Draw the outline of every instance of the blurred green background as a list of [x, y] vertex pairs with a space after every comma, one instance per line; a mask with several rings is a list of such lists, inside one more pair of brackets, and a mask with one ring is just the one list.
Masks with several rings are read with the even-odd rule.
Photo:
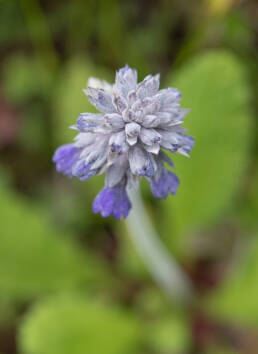
[[[257, 123], [258, 103], [258, 1], [216, 0], [67, 0], [0, 0], [0, 221], [0, 354], [219, 354], [258, 354], [258, 127]], [[154, 200], [146, 183], [141, 184], [147, 210], [162, 239], [192, 280], [197, 293], [196, 301], [190, 306], [184, 307], [168, 300], [152, 279], [128, 238], [124, 222], [106, 219], [92, 213], [91, 203], [104, 181], [102, 176], [83, 183], [58, 175], [51, 160], [54, 150], [61, 144], [70, 142], [75, 133], [67, 128], [75, 122], [79, 113], [93, 110], [82, 92], [90, 75], [113, 81], [115, 70], [127, 63], [138, 70], [141, 80], [146, 74], [161, 72], [162, 86], [178, 87], [183, 93], [183, 107], [192, 109], [184, 124], [197, 141], [190, 159], [178, 156], [174, 160], [181, 183], [177, 196], [163, 201]]]

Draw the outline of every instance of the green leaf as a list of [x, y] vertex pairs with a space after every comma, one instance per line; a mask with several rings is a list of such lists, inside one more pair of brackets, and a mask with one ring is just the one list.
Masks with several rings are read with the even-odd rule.
[[136, 305], [139, 310], [144, 313], [147, 318], [149, 318], [146, 334], [146, 340], [150, 348], [156, 353], [182, 353], [189, 352], [191, 344], [190, 321], [185, 311], [172, 304], [164, 295], [160, 290], [153, 288], [148, 288], [138, 295]]
[[258, 286], [258, 240], [256, 236], [247, 246], [244, 253], [238, 261], [238, 264], [220, 287], [212, 293], [206, 301], [205, 306], [216, 316], [232, 323], [238, 323], [246, 325], [252, 324], [253, 325], [258, 326], [258, 304], [257, 300]]
[[195, 58], [183, 67], [173, 80], [169, 80], [170, 85], [179, 89], [183, 95], [182, 106], [192, 109], [186, 118], [185, 127], [189, 130], [189, 134], [195, 137], [196, 143], [189, 159], [179, 156], [172, 156], [176, 166], [175, 172], [179, 177], [181, 183], [176, 197], [169, 197], [163, 204], [164, 221], [163, 228], [164, 235], [175, 248], [179, 239], [174, 236], [188, 235], [201, 229], [211, 226], [217, 222], [232, 205], [235, 197], [237, 196], [240, 185], [248, 160], [248, 153], [252, 136], [251, 125], [251, 118], [249, 110], [249, 89], [245, 74], [245, 69], [239, 60], [232, 53], [221, 51], [212, 51]]
[[258, 269], [258, 244], [256, 239], [249, 247], [249, 252], [247, 252], [245, 259], [239, 264], [237, 268], [218, 290], [212, 295], [208, 303], [211, 310], [217, 313], [216, 315], [232, 321], [251, 323], [258, 325], [258, 310], [257, 297], [258, 287], [257, 283]]
[[80, 354], [84, 353], [97, 354], [136, 354], [139, 347], [141, 332], [138, 322], [128, 314], [120, 309], [113, 307], [108, 307], [92, 299], [85, 299], [76, 295], [65, 295], [53, 298], [39, 304], [26, 316], [22, 324], [19, 339], [21, 349], [28, 354]]
[[101, 79], [107, 79], [108, 75], [104, 70], [97, 68], [84, 58], [76, 58], [67, 63], [66, 67], [62, 71], [56, 94], [53, 99], [54, 121], [54, 125], [53, 129], [54, 135], [58, 144], [70, 143], [75, 136], [76, 135], [74, 130], [69, 129], [70, 126], [75, 124], [80, 113], [85, 112], [95, 112], [96, 110], [94, 106], [90, 104], [86, 96], [83, 91], [87, 86], [88, 77], [97, 77]]
[[[247, 192], [245, 196], [245, 202], [241, 204], [237, 211], [236, 216], [237, 219], [241, 224], [244, 230], [248, 230], [250, 232], [256, 231], [258, 228], [258, 217], [257, 219], [258, 211], [258, 168], [256, 168], [252, 174], [253, 175], [248, 178], [248, 188]], [[253, 164], [257, 165], [257, 161], [255, 159]]]
[[9, 191], [7, 186], [0, 180], [1, 192], [0, 208], [1, 220], [0, 259], [0, 291], [2, 296], [10, 299], [24, 301], [36, 296], [62, 290], [67, 290], [80, 288], [84, 284], [90, 281], [93, 281], [98, 271], [93, 257], [86, 253], [82, 253], [71, 240], [71, 236], [58, 232], [51, 224], [43, 210], [38, 209], [31, 203]]
[[191, 341], [190, 333], [186, 319], [181, 315], [176, 317], [174, 313], [171, 317], [164, 318], [160, 320], [154, 325], [152, 326], [150, 334], [150, 341], [153, 347], [157, 352], [172, 353], [187, 352], [190, 348]]

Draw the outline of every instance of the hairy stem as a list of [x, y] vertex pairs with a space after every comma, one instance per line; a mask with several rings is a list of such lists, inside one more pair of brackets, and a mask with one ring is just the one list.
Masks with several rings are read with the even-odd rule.
[[133, 207], [127, 220], [127, 224], [130, 236], [145, 264], [148, 268], [153, 277], [158, 284], [164, 291], [168, 297], [179, 303], [188, 303], [192, 300], [194, 295], [191, 283], [187, 276], [173, 257], [163, 244], [153, 228], [144, 208], [139, 191], [131, 190], [129, 192]]

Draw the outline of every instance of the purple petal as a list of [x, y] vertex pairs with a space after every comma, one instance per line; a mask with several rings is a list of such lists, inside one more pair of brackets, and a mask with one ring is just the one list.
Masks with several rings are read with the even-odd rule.
[[131, 207], [131, 204], [128, 198], [124, 183], [122, 183], [113, 188], [109, 187], [106, 187], [101, 190], [95, 199], [93, 205], [93, 209], [94, 213], [101, 213], [102, 217], [107, 217], [111, 215], [118, 219], [125, 218], [128, 216], [129, 211]]
[[117, 162], [112, 165], [107, 169], [105, 182], [106, 186], [111, 187], [113, 188], [122, 182], [125, 176], [128, 169], [128, 163], [126, 159], [122, 156], [117, 161]]
[[154, 76], [150, 75], [146, 76], [144, 80], [140, 83], [139, 83], [136, 91], [137, 97], [143, 100], [147, 97], [154, 96], [152, 95], [156, 94], [159, 88], [160, 79], [159, 74], [158, 74]]
[[67, 144], [59, 147], [55, 152], [53, 158], [53, 162], [56, 163], [56, 168], [58, 172], [62, 172], [65, 175], [67, 175], [73, 178], [72, 169], [74, 165], [78, 160], [81, 152], [81, 150], [77, 148], [74, 144]]
[[111, 93], [101, 89], [97, 89], [89, 87], [87, 90], [83, 90], [88, 97], [89, 102], [95, 106], [100, 112], [108, 113], [112, 113], [115, 112], [115, 108], [112, 102], [112, 97]]
[[116, 73], [115, 88], [118, 94], [121, 94], [125, 97], [127, 97], [128, 93], [136, 88], [137, 82], [137, 72], [136, 70], [131, 68], [127, 65], [125, 67], [121, 69]]
[[76, 127], [79, 131], [84, 132], [92, 131], [96, 128], [104, 124], [104, 118], [103, 114], [85, 113], [81, 113], [83, 114], [80, 114], [78, 119], [77, 120]]
[[190, 136], [185, 135], [179, 132], [171, 132], [163, 130], [159, 130], [159, 132], [162, 136], [161, 146], [165, 149], [171, 152], [175, 153], [177, 152], [185, 155], [188, 156], [188, 154], [192, 149], [194, 145], [194, 138]]
[[152, 178], [151, 183], [151, 189], [154, 196], [158, 199], [165, 198], [167, 197], [169, 192], [174, 195], [177, 191], [177, 189], [179, 185], [179, 180], [177, 176], [173, 173], [169, 171], [165, 168], [163, 167], [162, 171], [160, 174], [158, 178]]
[[125, 76], [127, 72], [131, 70], [129, 66], [128, 65], [127, 63], [125, 66], [126, 67], [121, 68], [118, 72], [119, 73], [122, 75], [123, 78]]
[[141, 176], [151, 177], [154, 176], [157, 166], [155, 159], [154, 159], [152, 154], [149, 153], [140, 146], [136, 145], [130, 149], [129, 152], [129, 161], [131, 172], [136, 175]]
[[195, 139], [191, 136], [184, 135], [182, 134], [183, 139], [184, 143], [183, 143], [182, 147], [185, 152], [190, 153], [193, 148], [195, 141]]
[[175, 167], [173, 162], [169, 156], [165, 153], [162, 151], [161, 150], [159, 156], [161, 160], [165, 162], [172, 167]]
[[115, 195], [115, 190], [116, 189], [107, 187], [101, 190], [95, 199], [93, 205], [93, 209], [94, 213], [98, 213], [100, 212], [103, 217], [105, 217], [109, 216], [112, 212], [114, 203]]
[[79, 180], [84, 181], [90, 178], [96, 174], [96, 170], [95, 169], [91, 170], [91, 164], [86, 164], [84, 160], [79, 160], [74, 166], [72, 170], [72, 175], [78, 178]]

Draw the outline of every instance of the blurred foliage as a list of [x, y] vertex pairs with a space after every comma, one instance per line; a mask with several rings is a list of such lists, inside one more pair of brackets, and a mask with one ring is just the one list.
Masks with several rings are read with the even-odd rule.
[[[65, 353], [116, 354], [172, 354], [176, 353], [217, 354], [235, 353], [252, 354], [257, 352], [258, 324], [257, 289], [258, 265], [258, 202], [257, 135], [258, 55], [256, 35], [258, 10], [256, 1], [216, 0], [193, 1], [81, 0], [63, 2], [58, 0], [0, 0], [0, 216], [0, 354], [51, 354]], [[182, 105], [190, 110], [184, 125], [196, 139], [196, 144], [189, 160], [181, 156], [172, 156], [181, 182], [178, 195], [163, 201], [154, 200], [144, 180], [141, 187], [148, 213], [171, 252], [176, 255], [192, 280], [197, 293], [195, 303], [188, 307], [179, 309], [174, 303], [168, 301], [157, 287], [131, 243], [124, 223], [94, 215], [91, 209], [92, 200], [103, 184], [103, 177], [96, 177], [84, 183], [70, 180], [56, 173], [51, 161], [54, 149], [59, 145], [71, 142], [76, 133], [68, 127], [75, 123], [79, 113], [94, 110], [82, 91], [91, 76], [113, 81], [115, 70], [126, 63], [138, 69], [139, 79], [150, 73], [161, 72], [162, 86], [178, 87], [183, 93]]]
[[208, 11], [209, 9], [211, 13], [216, 15], [221, 14], [223, 14], [228, 11], [233, 4], [234, 2], [234, 0], [207, 0], [208, 6]]
[[[85, 256], [67, 236], [59, 233], [53, 228], [43, 210], [41, 210], [29, 203], [25, 199], [13, 194], [7, 187], [1, 184], [2, 190], [0, 211], [1, 213], [1, 226], [4, 231], [0, 239], [0, 259], [1, 267], [0, 283], [1, 295], [7, 298], [21, 301], [28, 300], [36, 296], [42, 295], [50, 292], [80, 288], [82, 285], [92, 281], [97, 274], [97, 265], [94, 259], [91, 255]], [[95, 268], [95, 272], [91, 271]]]
[[118, 354], [122, 353], [129, 354], [138, 352], [141, 338], [141, 332], [139, 323], [129, 314], [114, 307], [110, 308], [99, 303], [93, 299], [74, 295], [66, 296], [62, 295], [48, 300], [38, 304], [29, 314], [21, 326], [20, 339], [22, 351], [29, 354], [39, 353], [46, 354], [68, 354], [72, 353], [76, 354], [87, 353], [110, 354]]
[[52, 84], [53, 84], [51, 75], [48, 69], [43, 62], [38, 59], [33, 58], [23, 55], [16, 55], [7, 59], [9, 60], [4, 63], [3, 82], [5, 93], [7, 97], [12, 103], [17, 104], [21, 104], [29, 100], [33, 97], [37, 97], [44, 98], [47, 96]]
[[[181, 180], [181, 185], [176, 198], [169, 198], [163, 203], [164, 225], [164, 235], [174, 244], [177, 240], [176, 236], [171, 237], [173, 232], [179, 236], [179, 241], [183, 242], [182, 235], [189, 235], [201, 228], [212, 227], [224, 214], [227, 209], [232, 206], [241, 186], [242, 177], [246, 168], [252, 140], [251, 120], [249, 107], [250, 99], [246, 77], [243, 65], [239, 62], [229, 53], [216, 51], [195, 58], [182, 69], [173, 80], [169, 80], [170, 86], [178, 87], [183, 94], [183, 106], [191, 108], [191, 112], [186, 119], [185, 126], [196, 139], [196, 143], [190, 159], [186, 161], [177, 155], [174, 159], [176, 166], [176, 170]], [[172, 219], [171, 229], [166, 228]]]
[[257, 281], [258, 275], [258, 242], [257, 237], [252, 240], [248, 240], [247, 245], [245, 245], [244, 253], [231, 272], [226, 280], [222, 283], [221, 287], [216, 290], [208, 300], [207, 304], [210, 310], [218, 317], [225, 319], [229, 322], [250, 325], [258, 326], [258, 305], [257, 301], [258, 285]]
[[187, 320], [182, 316], [177, 316], [173, 315], [163, 319], [157, 322], [155, 327], [153, 326], [150, 338], [150, 342], [154, 349], [158, 352], [158, 351], [166, 353], [173, 352], [185, 352], [189, 351], [191, 347], [191, 343], [189, 329], [187, 325]]

